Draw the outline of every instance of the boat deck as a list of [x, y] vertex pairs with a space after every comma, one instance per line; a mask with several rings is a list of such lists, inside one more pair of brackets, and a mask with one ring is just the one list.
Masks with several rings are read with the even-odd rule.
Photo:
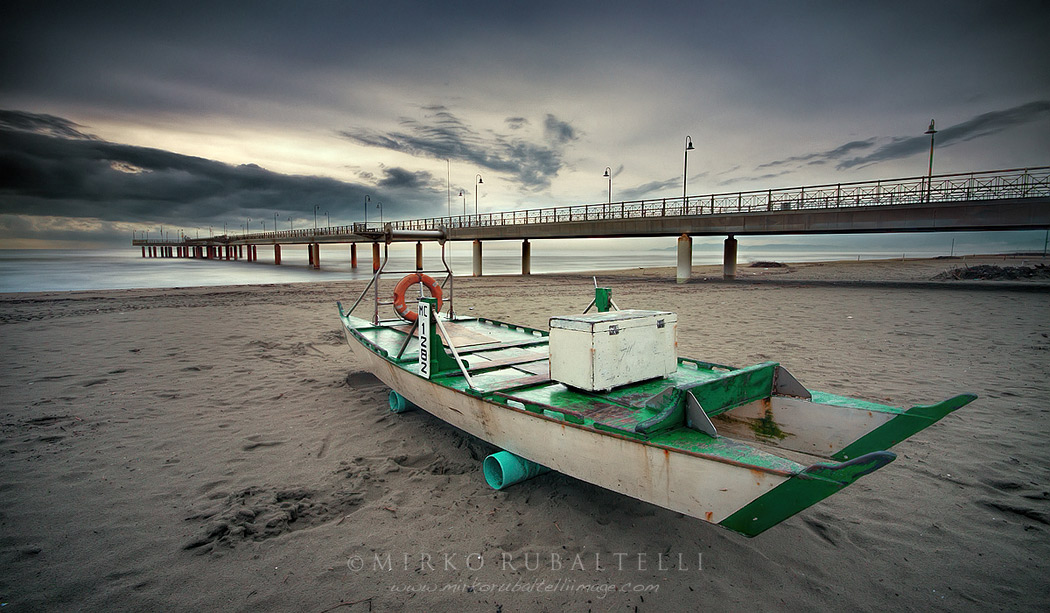
[[[677, 371], [669, 377], [632, 384], [603, 393], [592, 393], [563, 385], [549, 378], [549, 360], [547, 332], [480, 318], [461, 318], [454, 321], [442, 320], [460, 355], [466, 362], [473, 384], [473, 389], [459, 370], [444, 371], [431, 377], [434, 383], [506, 405], [615, 435], [645, 441], [651, 444], [791, 473], [801, 470], [805, 466], [727, 437], [712, 437], [702, 432], [686, 427], [683, 414], [672, 405], [682, 402], [675, 390], [706, 385], [723, 386], [756, 369], [740, 369], [680, 358]], [[346, 320], [356, 334], [406, 371], [418, 373], [418, 341], [415, 334], [409, 339], [410, 326], [398, 321], [389, 321], [374, 325], [364, 320], [350, 317]], [[774, 363], [762, 365], [762, 373], [771, 380]], [[767, 397], [770, 383], [764, 386]]]

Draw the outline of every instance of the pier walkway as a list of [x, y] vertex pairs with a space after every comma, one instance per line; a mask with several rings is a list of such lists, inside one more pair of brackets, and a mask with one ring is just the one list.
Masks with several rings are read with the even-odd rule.
[[[135, 239], [133, 244], [142, 248], [143, 257], [193, 257], [215, 259], [256, 259], [258, 245], [273, 245], [275, 264], [281, 264], [281, 244], [308, 244], [310, 266], [319, 267], [319, 244], [350, 244], [351, 267], [357, 268], [357, 243], [372, 243], [373, 267], [378, 267], [380, 240], [417, 241], [417, 261], [421, 256], [421, 240], [473, 241], [473, 275], [482, 275], [482, 240], [522, 240], [522, 274], [530, 274], [531, 238], [569, 238], [678, 236], [678, 281], [689, 280], [692, 257], [692, 236], [724, 236], [724, 277], [736, 277], [736, 235], [887, 233], [913, 232], [1025, 230], [1050, 228], [1050, 167], [988, 171], [776, 189], [719, 193], [696, 196], [518, 210], [392, 221], [381, 225], [357, 223], [351, 225], [158, 241]], [[391, 238], [396, 231], [403, 238]]]

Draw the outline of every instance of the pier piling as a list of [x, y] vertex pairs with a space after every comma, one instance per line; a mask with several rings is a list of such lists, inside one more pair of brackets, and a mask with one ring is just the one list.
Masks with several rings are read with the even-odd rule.
[[691, 279], [692, 256], [692, 240], [690, 236], [686, 234], [682, 234], [678, 239], [677, 244], [677, 270], [676, 281], [680, 284], [686, 283]]
[[723, 274], [725, 280], [734, 280], [736, 276], [737, 260], [737, 241], [733, 235], [729, 235], [724, 243]]
[[482, 242], [476, 238], [473, 242], [473, 277], [479, 277], [483, 276], [482, 261]]

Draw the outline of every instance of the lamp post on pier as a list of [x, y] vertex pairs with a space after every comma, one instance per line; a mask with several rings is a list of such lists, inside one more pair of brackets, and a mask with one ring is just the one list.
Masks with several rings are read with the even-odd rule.
[[475, 216], [478, 217], [478, 194], [479, 188], [476, 186], [483, 184], [483, 179], [479, 172], [476, 176], [475, 204]]
[[603, 176], [608, 179], [608, 198], [607, 202], [611, 205], [611, 178], [612, 180], [611, 168], [607, 166], [605, 172]]
[[273, 228], [274, 226], [274, 232], [277, 232], [278, 230], [277, 217], [279, 216], [277, 212], [275, 212], [274, 215], [274, 223]]
[[694, 149], [693, 143], [690, 136], [686, 135], [686, 144], [684, 156], [683, 188], [683, 212], [686, 205], [687, 189], [687, 180], [688, 176], [687, 172], [688, 164], [688, 152]]
[[370, 201], [370, 196], [366, 194], [366, 205], [364, 211], [364, 224], [366, 231], [367, 229], [367, 212], [369, 207]]
[[377, 207], [380, 212], [381, 226], [382, 229], [383, 225], [383, 209], [382, 202], [378, 202]]
[[929, 162], [927, 184], [927, 189], [926, 202], [929, 202], [931, 198], [932, 188], [932, 173], [934, 150], [934, 136], [936, 133], [934, 119], [931, 119], [928, 129], [924, 134], [930, 135], [931, 140]]

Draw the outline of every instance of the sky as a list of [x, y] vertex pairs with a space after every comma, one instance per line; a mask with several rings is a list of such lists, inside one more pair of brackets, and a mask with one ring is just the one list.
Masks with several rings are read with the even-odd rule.
[[[604, 170], [609, 166], [613, 201], [681, 196], [684, 180], [691, 195], [924, 175], [929, 161], [928, 122], [936, 120], [935, 174], [1050, 165], [1050, 2], [647, 2], [312, 2], [195, 2], [63, 2], [8, 0], [0, 26], [0, 248], [126, 246], [135, 232], [201, 234], [280, 228], [349, 223], [383, 218], [387, 220], [482, 212], [605, 202], [610, 188]], [[695, 146], [684, 169], [686, 136]]]

